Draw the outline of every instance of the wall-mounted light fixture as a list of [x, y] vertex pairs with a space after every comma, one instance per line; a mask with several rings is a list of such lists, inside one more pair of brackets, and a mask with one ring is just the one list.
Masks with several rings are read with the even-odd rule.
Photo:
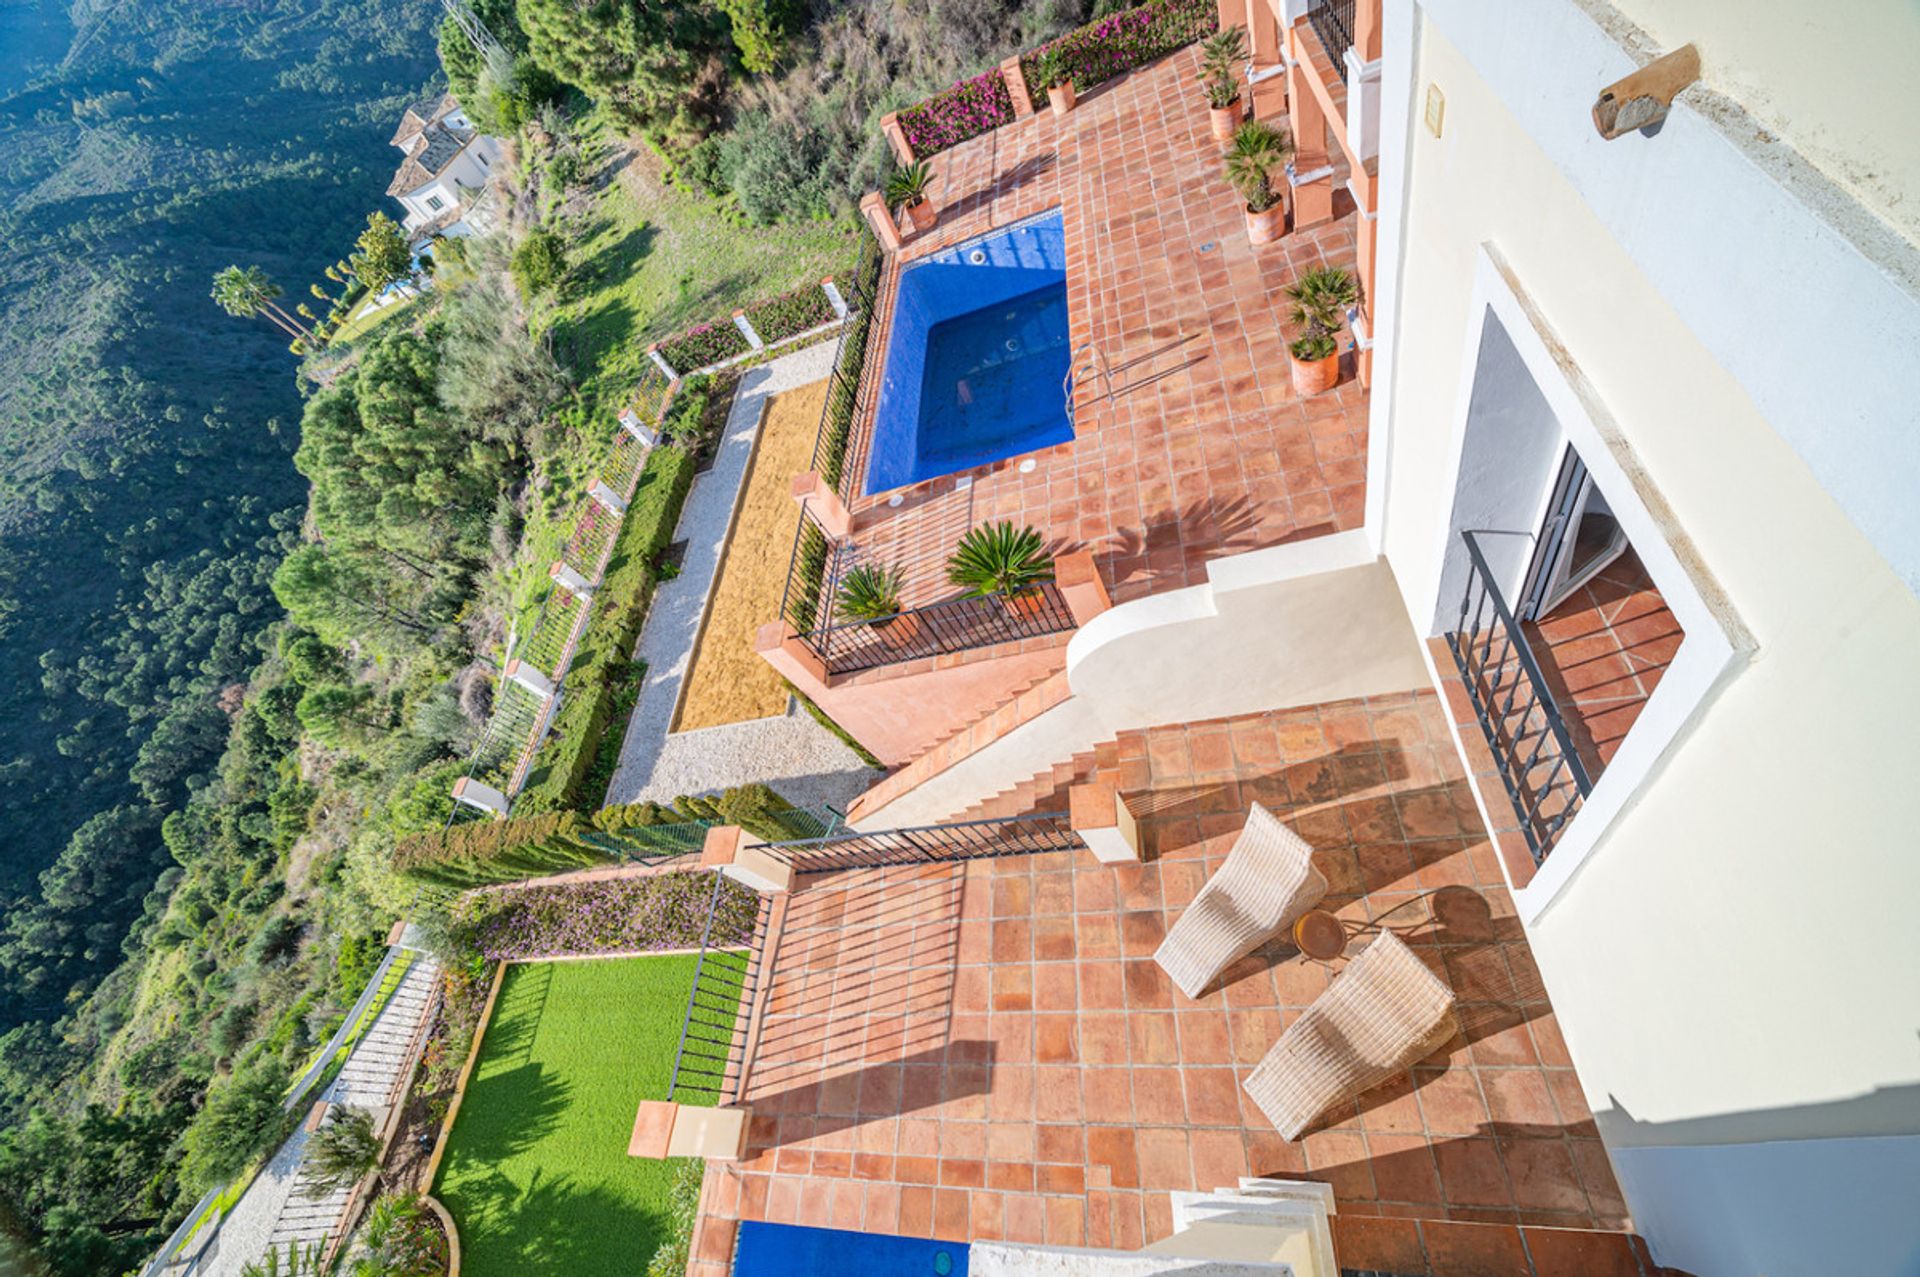
[[1695, 46], [1689, 43], [1659, 58], [1602, 90], [1592, 109], [1593, 123], [1603, 139], [1613, 140], [1633, 131], [1654, 128], [1665, 120], [1675, 95], [1700, 77], [1700, 60]]

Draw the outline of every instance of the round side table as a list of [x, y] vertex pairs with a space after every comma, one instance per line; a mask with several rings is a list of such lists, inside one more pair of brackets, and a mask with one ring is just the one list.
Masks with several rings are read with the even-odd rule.
[[1310, 909], [1299, 917], [1293, 925], [1292, 932], [1295, 945], [1306, 957], [1321, 961], [1327, 961], [1340, 957], [1345, 953], [1348, 936], [1344, 924], [1332, 913], [1318, 909]]

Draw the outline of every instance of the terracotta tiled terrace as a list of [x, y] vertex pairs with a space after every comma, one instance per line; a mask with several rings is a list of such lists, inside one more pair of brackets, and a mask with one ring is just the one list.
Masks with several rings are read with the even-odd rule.
[[[709, 1165], [693, 1273], [718, 1277], [729, 1254], [736, 1220], [765, 1220], [944, 1238], [1135, 1248], [1172, 1232], [1169, 1190], [1225, 1186], [1248, 1174], [1324, 1179], [1337, 1189], [1336, 1239], [1343, 1267], [1397, 1273], [1607, 1274], [1652, 1271], [1627, 1228], [1623, 1204], [1434, 695], [1406, 695], [1129, 734], [1099, 750], [1099, 775], [1117, 783], [1141, 819], [1144, 863], [1105, 867], [1083, 851], [803, 877], [771, 948], [767, 1010], [745, 1088], [754, 1112], [746, 1160]], [[1239, 1087], [1251, 1066], [1342, 966], [1314, 963], [1278, 940], [1237, 965], [1197, 1002], [1176, 992], [1151, 958], [1167, 927], [1225, 855], [1254, 800], [1265, 803], [1311, 842], [1354, 953], [1381, 927], [1401, 935], [1457, 991], [1459, 1035], [1408, 1075], [1330, 1114], [1297, 1144], [1280, 1138]]]
[[[860, 555], [908, 568], [910, 606], [950, 594], [939, 567], [963, 531], [981, 522], [1006, 518], [1036, 526], [1057, 551], [1093, 547], [1115, 602], [1198, 582], [1210, 557], [1361, 525], [1364, 499], [1366, 397], [1347, 356], [1343, 382], [1334, 391], [1302, 401], [1293, 394], [1282, 328], [1283, 287], [1304, 270], [1324, 264], [1355, 266], [1354, 213], [1342, 194], [1342, 217], [1257, 249], [1248, 241], [1240, 202], [1220, 178], [1219, 152], [1192, 77], [1198, 53], [1191, 48], [1094, 90], [1065, 118], [1042, 112], [932, 157], [940, 224], [924, 236], [909, 236], [898, 257], [902, 263], [1058, 205], [1064, 219], [1069, 316], [1076, 366], [1075, 439], [1040, 453], [1032, 473], [1018, 473], [1019, 458], [904, 489], [902, 506], [888, 507], [885, 494], [850, 500]], [[890, 321], [891, 271], [869, 347], [867, 378], [877, 383]], [[855, 428], [851, 469], [863, 475], [869, 402]]]

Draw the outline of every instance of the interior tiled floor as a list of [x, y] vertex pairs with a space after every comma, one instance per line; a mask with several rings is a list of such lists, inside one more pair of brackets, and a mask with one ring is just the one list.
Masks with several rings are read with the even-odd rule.
[[[932, 232], [907, 239], [904, 261], [1055, 206], [1064, 209], [1072, 345], [1077, 353], [1074, 440], [1038, 453], [1032, 473], [1019, 473], [1019, 458], [902, 490], [898, 508], [881, 496], [854, 500], [858, 554], [907, 569], [907, 603], [919, 605], [952, 593], [939, 567], [963, 531], [983, 521], [1010, 519], [1037, 527], [1057, 551], [1093, 546], [1116, 602], [1202, 580], [1205, 560], [1229, 552], [1360, 526], [1364, 500], [1366, 393], [1353, 378], [1351, 355], [1337, 389], [1302, 401], [1292, 389], [1282, 327], [1285, 285], [1311, 266], [1355, 264], [1355, 216], [1343, 192], [1339, 219], [1256, 249], [1247, 239], [1240, 202], [1219, 177], [1219, 151], [1191, 78], [1198, 52], [1190, 49], [1088, 93], [1066, 118], [1042, 113], [932, 157], [940, 222]], [[877, 382], [889, 318], [884, 300], [870, 346], [868, 378]], [[863, 412], [849, 463], [857, 476], [864, 470]]]
[[[794, 892], [773, 956], [770, 999], [746, 1094], [754, 1110], [748, 1158], [709, 1166], [697, 1256], [723, 1262], [737, 1218], [926, 1236], [1134, 1248], [1171, 1232], [1169, 1190], [1230, 1185], [1246, 1173], [1324, 1179], [1338, 1190], [1343, 1266], [1363, 1269], [1462, 1221], [1509, 1226], [1468, 1234], [1515, 1244], [1514, 1226], [1622, 1230], [1625, 1209], [1433, 694], [1409, 695], [1130, 734], [1105, 750], [1106, 769], [1140, 817], [1146, 863], [1104, 867], [1084, 851], [822, 876]], [[1383, 926], [1401, 935], [1458, 993], [1459, 1035], [1408, 1075], [1332, 1113], [1298, 1143], [1283, 1141], [1241, 1091], [1240, 1079], [1338, 972], [1275, 942], [1237, 965], [1197, 1002], [1176, 992], [1150, 958], [1168, 926], [1226, 854], [1253, 801], [1265, 803], [1307, 838], [1357, 947]]]
[[1631, 548], [1541, 620], [1525, 627], [1558, 702], [1572, 710], [1567, 719], [1595, 778], [1613, 757], [1679, 649], [1685, 634], [1635, 552]]

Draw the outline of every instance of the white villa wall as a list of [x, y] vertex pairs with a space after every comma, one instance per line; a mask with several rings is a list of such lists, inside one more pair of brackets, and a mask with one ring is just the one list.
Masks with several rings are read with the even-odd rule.
[[1207, 583], [1123, 603], [1097, 616], [1072, 637], [1066, 670], [1072, 696], [856, 822], [867, 831], [943, 821], [1127, 730], [1281, 709], [1431, 686], [1424, 659], [1391, 574], [1360, 530], [1223, 557], [1209, 562]]
[[[1912, 592], [1914, 488], [1904, 480], [1920, 451], [1897, 405], [1920, 402], [1920, 368], [1899, 335], [1920, 328], [1920, 305], [1888, 275], [1844, 265], [1844, 251], [1781, 186], [1758, 182], [1752, 159], [1682, 107], [1660, 136], [1599, 143], [1585, 117], [1595, 92], [1632, 66], [1571, 0], [1542, 0], [1524, 22], [1456, 0], [1387, 0], [1385, 188], [1406, 204], [1382, 223], [1405, 237], [1381, 242], [1384, 351], [1373, 407], [1373, 526], [1412, 617], [1435, 616], [1454, 492], [1453, 413], [1472, 365], [1477, 265], [1492, 247], [1539, 313], [1547, 346], [1618, 430], [1614, 459], [1683, 549], [1676, 557], [1736, 612], [1753, 657], [1710, 695], [1529, 930], [1537, 958], [1637, 1221], [1662, 1261], [1701, 1273], [1890, 1272], [1889, 1257], [1920, 1255], [1920, 1223], [1879, 1178], [1920, 1152], [1920, 925], [1920, 859], [1909, 797], [1920, 762], [1920, 602]], [[1861, 377], [1808, 341], [1823, 316], [1836, 317], [1834, 343], [1874, 362]], [[1429, 84], [1445, 93], [1444, 130], [1435, 139], [1420, 120]], [[1842, 267], [1780, 287], [1807, 259], [1835, 254]], [[1726, 353], [1736, 318], [1753, 336], [1741, 356]], [[1862, 334], [1839, 319], [1865, 304], [1875, 319]], [[1723, 244], [1693, 243], [1721, 226]]]
[[1909, 240], [1920, 240], [1920, 172], [1914, 130], [1920, 99], [1914, 72], [1920, 65], [1920, 7], [1907, 0], [1835, 0], [1821, 5], [1795, 0], [1618, 0], [1616, 8], [1664, 50], [1693, 41], [1701, 51], [1704, 78], [1736, 101]]

